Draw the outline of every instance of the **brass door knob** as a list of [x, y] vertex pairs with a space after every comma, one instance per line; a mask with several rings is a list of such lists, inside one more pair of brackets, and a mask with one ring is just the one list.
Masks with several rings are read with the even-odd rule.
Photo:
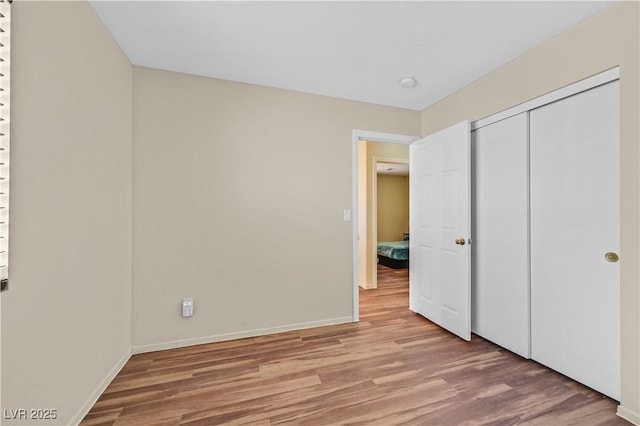
[[455, 240], [455, 244], [462, 246], [465, 245], [466, 242], [465, 238], [458, 238]]
[[616, 253], [612, 252], [607, 252], [605, 255], [605, 259], [609, 262], [615, 263], [616, 262], [619, 260], [619, 256]]

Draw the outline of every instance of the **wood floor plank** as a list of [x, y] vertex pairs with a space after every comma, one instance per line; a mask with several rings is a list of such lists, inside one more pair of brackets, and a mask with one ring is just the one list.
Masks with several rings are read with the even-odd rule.
[[297, 331], [134, 355], [105, 391], [82, 422], [83, 426], [116, 425], [244, 425], [261, 426], [285, 424], [306, 425], [340, 425], [345, 424], [384, 425], [561, 425], [613, 426], [629, 424], [615, 414], [616, 402], [537, 363], [524, 359], [477, 336], [467, 343], [444, 331], [434, 324], [408, 310], [408, 270], [379, 267], [378, 289], [360, 291], [360, 322]]

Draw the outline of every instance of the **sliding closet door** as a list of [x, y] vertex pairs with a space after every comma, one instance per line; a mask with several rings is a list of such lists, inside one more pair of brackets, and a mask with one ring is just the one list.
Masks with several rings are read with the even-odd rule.
[[620, 396], [619, 333], [619, 193], [619, 84], [615, 81], [530, 111], [531, 223], [531, 349], [532, 358], [617, 400]]
[[528, 216], [529, 210], [528, 130], [528, 112], [520, 114], [475, 130], [472, 134], [472, 220], [473, 240], [472, 263], [472, 328], [473, 332], [524, 357], [529, 358], [529, 263]]

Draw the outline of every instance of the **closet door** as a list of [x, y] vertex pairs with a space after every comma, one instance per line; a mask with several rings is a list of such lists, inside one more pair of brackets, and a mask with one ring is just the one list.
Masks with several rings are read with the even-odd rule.
[[619, 84], [615, 81], [530, 111], [531, 223], [531, 349], [532, 358], [617, 400], [620, 396], [619, 327], [619, 264], [616, 257], [619, 253]]
[[530, 357], [529, 342], [529, 265], [528, 214], [529, 210], [528, 129], [528, 112], [520, 114], [475, 130], [472, 134], [472, 220], [473, 240], [472, 263], [472, 330], [477, 334], [526, 358]]

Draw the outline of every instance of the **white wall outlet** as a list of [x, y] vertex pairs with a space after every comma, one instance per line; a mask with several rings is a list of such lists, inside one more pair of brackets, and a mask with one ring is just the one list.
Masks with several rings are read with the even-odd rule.
[[182, 302], [182, 316], [185, 317], [190, 317], [193, 315], [194, 311], [194, 305], [193, 298], [184, 298]]
[[351, 211], [352, 210], [344, 210], [343, 213], [343, 220], [346, 222], [350, 222], [352, 218]]

